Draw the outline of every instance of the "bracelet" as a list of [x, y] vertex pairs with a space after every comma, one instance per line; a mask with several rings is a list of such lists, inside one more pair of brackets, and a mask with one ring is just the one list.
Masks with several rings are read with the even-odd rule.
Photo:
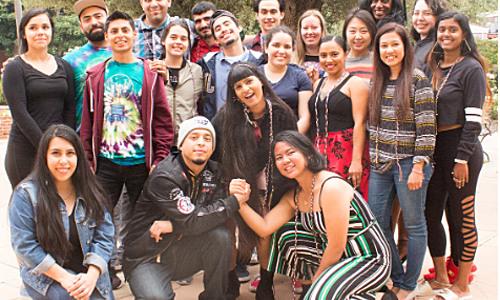
[[466, 164], [469, 163], [465, 160], [455, 158], [454, 161], [456, 163], [462, 164]]

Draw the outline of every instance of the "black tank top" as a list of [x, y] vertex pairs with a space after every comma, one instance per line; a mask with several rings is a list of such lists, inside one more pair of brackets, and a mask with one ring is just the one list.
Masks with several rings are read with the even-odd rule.
[[319, 95], [321, 87], [326, 77], [322, 78], [318, 86], [309, 101], [308, 105], [311, 117], [311, 132], [314, 136], [317, 132], [316, 125], [317, 118], [316, 113], [318, 114], [318, 121], [319, 131], [321, 134], [325, 134], [325, 106], [327, 106], [328, 112], [327, 116], [328, 120], [328, 132], [338, 131], [348, 129], [354, 127], [354, 120], [352, 114], [352, 105], [351, 98], [341, 92], [342, 87], [348, 82], [352, 75], [350, 74], [336, 87], [335, 87], [325, 99], [320, 99]]

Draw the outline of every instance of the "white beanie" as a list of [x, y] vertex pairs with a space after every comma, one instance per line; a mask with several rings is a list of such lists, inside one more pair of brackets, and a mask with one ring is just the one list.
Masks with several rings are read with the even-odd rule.
[[192, 131], [196, 129], [204, 129], [210, 132], [212, 136], [212, 150], [216, 149], [215, 148], [215, 130], [213, 126], [210, 121], [206, 118], [202, 116], [196, 116], [192, 118], [184, 121], [180, 125], [178, 133], [177, 146], [180, 150], [181, 145], [188, 134]]

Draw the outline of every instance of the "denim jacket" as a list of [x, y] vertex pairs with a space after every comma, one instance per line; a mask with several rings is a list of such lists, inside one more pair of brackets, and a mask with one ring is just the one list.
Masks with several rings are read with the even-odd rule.
[[[63, 265], [63, 260], [57, 260], [44, 250], [38, 242], [36, 234], [36, 220], [37, 188], [36, 183], [29, 178], [19, 184], [13, 192], [9, 206], [9, 213], [11, 237], [11, 243], [17, 258], [23, 283], [31, 287], [44, 296], [54, 280], [43, 274], [55, 264]], [[75, 209], [75, 221], [84, 259], [83, 266], [94, 265], [102, 272], [96, 283], [96, 288], [105, 299], [114, 299], [107, 267], [113, 248], [114, 227], [109, 213], [105, 212], [104, 220], [98, 226], [95, 220], [85, 220], [85, 200], [80, 197], [76, 199]], [[69, 218], [65, 205], [61, 201], [60, 212], [67, 238], [69, 239]]]

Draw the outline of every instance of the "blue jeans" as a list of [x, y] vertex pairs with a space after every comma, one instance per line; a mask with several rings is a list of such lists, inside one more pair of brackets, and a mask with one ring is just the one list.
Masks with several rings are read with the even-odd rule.
[[231, 253], [231, 237], [229, 231], [223, 226], [219, 226], [202, 234], [193, 236], [184, 236], [179, 240], [174, 241], [161, 256], [161, 262], [157, 262], [153, 259], [142, 262], [131, 269], [127, 264], [127, 258], [124, 259], [124, 271], [135, 299], [140, 300], [171, 300], [176, 297], [170, 281], [180, 280], [193, 275], [200, 270], [204, 271], [203, 281], [205, 290], [199, 295], [198, 300], [224, 300], [228, 283], [228, 276]]
[[[410, 191], [407, 185], [407, 181], [413, 166], [412, 158], [407, 158], [399, 161], [403, 180], [400, 181], [400, 170], [397, 164], [394, 164], [391, 169], [383, 173], [377, 172], [372, 168], [369, 181], [369, 205], [382, 229], [390, 245], [392, 256], [392, 265], [391, 276], [394, 286], [406, 290], [415, 290], [418, 278], [420, 274], [426, 250], [427, 240], [427, 230], [425, 216], [425, 202], [427, 189], [432, 173], [432, 166], [428, 164], [423, 168], [424, 178], [421, 189]], [[406, 273], [403, 268], [390, 226], [392, 205], [396, 192], [398, 197], [403, 216], [405, 229], [407, 230], [409, 239], [408, 244], [408, 257]]]

